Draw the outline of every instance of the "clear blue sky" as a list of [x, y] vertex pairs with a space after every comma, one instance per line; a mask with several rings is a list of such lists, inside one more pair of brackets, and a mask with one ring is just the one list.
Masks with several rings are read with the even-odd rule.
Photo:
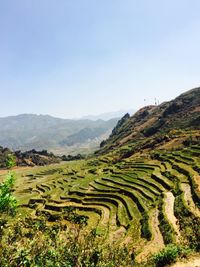
[[77, 117], [88, 114], [96, 114], [109, 111], [132, 108], [136, 109], [144, 105], [144, 97], [147, 104], [153, 104], [155, 96], [161, 101], [172, 99], [189, 88], [200, 86], [200, 0], [139, 0], [15, 0], [0, 0], [0, 91], [1, 101], [0, 116], [13, 115], [23, 113], [49, 114], [61, 117]]

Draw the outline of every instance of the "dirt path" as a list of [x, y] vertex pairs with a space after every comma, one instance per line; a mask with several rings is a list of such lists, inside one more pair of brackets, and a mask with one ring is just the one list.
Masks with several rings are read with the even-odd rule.
[[159, 252], [160, 250], [164, 248], [164, 243], [163, 238], [158, 225], [159, 225], [158, 215], [159, 213], [157, 209], [156, 209], [152, 211], [150, 215], [150, 226], [152, 231], [153, 239], [144, 246], [143, 250], [136, 258], [137, 261], [140, 262], [145, 261], [145, 259], [152, 254]]
[[196, 258], [190, 260], [186, 262], [178, 262], [170, 266], [173, 267], [200, 267], [200, 257]]
[[165, 213], [169, 222], [171, 223], [176, 233], [177, 237], [177, 241], [178, 241], [180, 237], [179, 226], [178, 226], [176, 217], [174, 215], [174, 202], [175, 198], [173, 194], [171, 193], [173, 192], [168, 192], [166, 193], [165, 194], [164, 202], [165, 206]]
[[192, 198], [191, 190], [190, 185], [186, 183], [182, 183], [181, 186], [181, 190], [183, 191], [184, 195], [184, 199], [186, 204], [188, 208], [196, 217], [200, 217], [200, 211], [196, 206]]

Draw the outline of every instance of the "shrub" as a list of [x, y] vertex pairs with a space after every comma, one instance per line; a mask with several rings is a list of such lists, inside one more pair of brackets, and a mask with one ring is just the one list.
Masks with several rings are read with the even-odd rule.
[[16, 165], [16, 159], [15, 155], [11, 154], [8, 154], [6, 161], [6, 165], [8, 169], [10, 169]]
[[17, 205], [17, 201], [15, 197], [12, 194], [12, 190], [14, 183], [14, 173], [10, 171], [9, 172], [7, 175], [6, 180], [2, 183], [0, 185], [0, 212], [9, 214], [14, 215], [16, 210]]
[[200, 229], [199, 224], [200, 226], [200, 220], [199, 218], [194, 216], [185, 206], [185, 205], [182, 193], [175, 199], [175, 216], [178, 218], [180, 226], [182, 237], [183, 235], [186, 243], [190, 248], [195, 250], [199, 252], [200, 250]]
[[156, 265], [156, 266], [161, 267], [165, 266], [176, 261], [177, 257], [178, 257], [180, 252], [178, 247], [175, 245], [171, 244], [167, 246], [166, 246], [163, 250], [153, 256], [153, 259]]
[[[16, 211], [17, 203], [17, 202], [16, 198], [12, 195], [12, 191], [14, 184], [14, 173], [15, 172], [9, 171], [4, 182], [0, 184], [0, 212], [2, 213], [6, 213], [10, 215], [14, 215]], [[10, 169], [15, 166], [16, 163], [16, 159], [14, 155], [13, 154], [9, 154], [6, 161], [7, 168]]]
[[[100, 240], [95, 238], [94, 233], [85, 233], [85, 235], [80, 238], [81, 227], [76, 228], [75, 225], [66, 232], [65, 226], [61, 224], [49, 225], [47, 221], [29, 218], [14, 221], [13, 224], [8, 225], [2, 240], [2, 248], [0, 251], [0, 266], [11, 267], [25, 266], [27, 267], [31, 266], [74, 267], [116, 267], [135, 266], [134, 260], [134, 256], [130, 254], [127, 248], [117, 248], [110, 246], [101, 247]], [[40, 229], [33, 226], [37, 224], [42, 225]]]

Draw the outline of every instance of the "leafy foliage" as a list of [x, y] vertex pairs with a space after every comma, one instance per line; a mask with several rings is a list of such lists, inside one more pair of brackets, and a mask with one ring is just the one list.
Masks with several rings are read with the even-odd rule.
[[152, 260], [155, 263], [156, 267], [163, 267], [177, 261], [177, 259], [186, 258], [187, 258], [190, 253], [191, 255], [192, 250], [189, 247], [185, 246], [170, 244], [164, 248], [164, 249], [157, 253], [153, 255]]
[[15, 197], [12, 194], [12, 190], [14, 183], [14, 173], [10, 171], [9, 172], [7, 175], [6, 180], [2, 183], [0, 185], [0, 212], [9, 214], [14, 215], [16, 210], [17, 205], [17, 201]]
[[[12, 191], [14, 184], [15, 179], [14, 176], [15, 175], [14, 172], [10, 171], [9, 171], [4, 182], [0, 184], [0, 212], [2, 213], [6, 213], [10, 215], [14, 215], [16, 210], [17, 205], [17, 201], [15, 197], [12, 195]], [[13, 154], [9, 154], [7, 158], [7, 167], [10, 169], [15, 166], [16, 160], [15, 156]]]
[[167, 246], [164, 249], [158, 253], [154, 255], [153, 259], [158, 267], [163, 267], [171, 263], [175, 262], [175, 261], [179, 255], [179, 248], [176, 246], [172, 244], [171, 244]]
[[11, 267], [24, 266], [46, 266], [84, 267], [112, 267], [135, 266], [133, 259], [126, 248], [115, 248], [108, 246], [104, 249], [100, 248], [99, 244], [94, 235], [93, 232], [89, 233], [82, 238], [80, 238], [80, 228], [75, 228], [66, 230], [66, 226], [60, 224], [54, 225], [49, 225], [44, 219], [36, 220], [29, 218], [22, 220], [17, 220], [5, 233], [3, 240], [3, 246], [0, 252], [0, 266], [7, 266]]
[[195, 251], [200, 251], [200, 219], [197, 217], [196, 217], [190, 212], [185, 208], [185, 205], [181, 194], [176, 198], [175, 207], [175, 214], [179, 220], [180, 225], [182, 234], [183, 235], [185, 239], [185, 243], [193, 249], [197, 250]]
[[7, 168], [10, 169], [16, 165], [16, 156], [13, 154], [8, 154], [7, 158], [6, 163]]

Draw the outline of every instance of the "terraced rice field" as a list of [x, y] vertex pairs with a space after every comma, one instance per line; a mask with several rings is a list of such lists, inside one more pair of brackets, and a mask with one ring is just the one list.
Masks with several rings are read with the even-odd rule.
[[51, 223], [59, 221], [67, 225], [80, 224], [84, 221], [82, 231], [88, 231], [95, 230], [96, 236], [101, 240], [102, 244], [112, 243], [118, 245], [125, 245], [137, 251], [137, 257], [139, 261], [156, 252], [163, 248], [165, 244], [173, 242], [178, 243], [184, 239], [184, 227], [178, 216], [176, 216], [175, 211], [178, 199], [182, 201], [184, 208], [195, 218], [200, 218], [200, 212], [199, 208], [200, 198], [200, 147], [194, 146], [180, 151], [164, 153], [155, 153], [150, 159], [138, 158], [129, 158], [114, 164], [109, 157], [104, 157], [82, 161], [73, 162], [57, 165], [30, 169], [17, 174], [17, 178], [15, 194], [20, 204], [20, 211], [22, 215], [30, 214], [34, 217], [45, 215]]

